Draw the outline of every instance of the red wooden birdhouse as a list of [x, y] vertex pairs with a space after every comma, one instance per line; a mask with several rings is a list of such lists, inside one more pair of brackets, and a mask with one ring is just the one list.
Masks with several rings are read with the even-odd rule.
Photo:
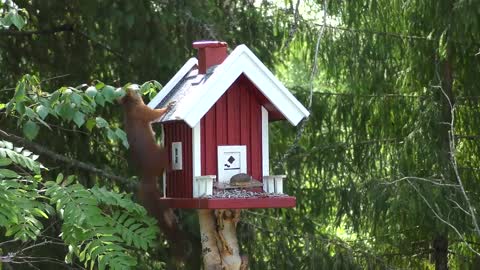
[[244, 45], [238, 46], [228, 55], [226, 42], [210, 41], [202, 41], [193, 43], [194, 48], [198, 49], [198, 58], [190, 58], [148, 105], [152, 108], [164, 107], [171, 102], [175, 102], [173, 108], [158, 120], [163, 126], [163, 141], [170, 154], [171, 169], [164, 177], [164, 197], [159, 200], [173, 208], [207, 208], [211, 209], [244, 208], [274, 208], [295, 207], [295, 197], [284, 194], [283, 189], [284, 176], [271, 176], [269, 172], [269, 144], [268, 126], [271, 121], [287, 119], [294, 126], [310, 114], [255, 55]]

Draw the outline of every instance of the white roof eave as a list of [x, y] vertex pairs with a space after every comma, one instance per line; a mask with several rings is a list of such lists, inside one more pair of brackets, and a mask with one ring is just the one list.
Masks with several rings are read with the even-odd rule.
[[182, 79], [196, 64], [197, 66], [198, 60], [195, 58], [190, 58], [180, 69], [172, 78], [161, 90], [147, 105], [151, 108], [153, 109], [157, 107], [160, 103], [171, 91]]
[[195, 91], [189, 101], [191, 103], [184, 107], [189, 109], [176, 113], [178, 119], [183, 119], [190, 127], [194, 127], [215, 103], [242, 73], [246, 75], [275, 107], [280, 111], [291, 124], [295, 126], [304, 118], [309, 116], [309, 112], [261, 62], [245, 45], [240, 45], [228, 56], [222, 64], [217, 67], [211, 76], [203, 86]]

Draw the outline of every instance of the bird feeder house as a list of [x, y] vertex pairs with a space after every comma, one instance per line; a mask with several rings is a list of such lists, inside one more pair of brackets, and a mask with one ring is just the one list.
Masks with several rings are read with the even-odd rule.
[[295, 197], [284, 194], [283, 184], [286, 180], [284, 175], [269, 175], [269, 123], [278, 120], [288, 120], [292, 125], [296, 125], [310, 114], [304, 107], [245, 45], [238, 46], [228, 55], [226, 42], [210, 41], [193, 42], [193, 47], [198, 49], [198, 58], [190, 58], [147, 106], [154, 108], [162, 108], [174, 101], [172, 109], [158, 120], [163, 126], [163, 142], [169, 153], [171, 170], [167, 171], [164, 176], [163, 191], [164, 197], [158, 200], [170, 208], [219, 209], [252, 208], [282, 208], [295, 207], [296, 201]]

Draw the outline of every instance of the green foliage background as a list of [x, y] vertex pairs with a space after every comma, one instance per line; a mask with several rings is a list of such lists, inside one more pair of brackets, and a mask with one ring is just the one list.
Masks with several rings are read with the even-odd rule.
[[[113, 101], [121, 94], [114, 89], [130, 82], [141, 82], [143, 91], [152, 94], [160, 89], [158, 82], [165, 83], [187, 59], [195, 55], [190, 43], [201, 38], [228, 41], [230, 49], [244, 43], [269, 66], [303, 104], [307, 104], [312, 90], [311, 116], [305, 123], [300, 139], [296, 144], [297, 129], [281, 122], [271, 126], [272, 172], [288, 175], [285, 192], [298, 198], [296, 209], [245, 211], [238, 231], [244, 253], [249, 254], [251, 269], [446, 269], [474, 269], [480, 267], [480, 243], [472, 215], [478, 218], [480, 131], [478, 76], [480, 72], [480, 4], [475, 1], [301, 1], [297, 12], [297, 1], [70, 1], [48, 1], [20, 1], [1, 3], [0, 58], [0, 129], [33, 141], [57, 153], [92, 164], [105, 172], [125, 177], [116, 180], [73, 167], [48, 156], [15, 147], [4, 136], [0, 150], [0, 256], [22, 250], [26, 244], [35, 245], [41, 239], [48, 242], [23, 253], [52, 260], [35, 264], [43, 270], [54, 264], [63, 264], [66, 268], [116, 262], [119, 269], [135, 264], [134, 269], [156, 269], [173, 266], [165, 244], [153, 236], [155, 227], [150, 219], [144, 219], [145, 211], [122, 192], [133, 192], [136, 181], [127, 166], [125, 133], [121, 129], [121, 112]], [[181, 216], [182, 224], [196, 237], [195, 213], [185, 212]], [[318, 56], [318, 71], [311, 80], [313, 60]], [[328, 13], [327, 27], [322, 19], [324, 7]], [[436, 244], [447, 239], [447, 249]], [[317, 52], [315, 47], [320, 32], [321, 38]]]

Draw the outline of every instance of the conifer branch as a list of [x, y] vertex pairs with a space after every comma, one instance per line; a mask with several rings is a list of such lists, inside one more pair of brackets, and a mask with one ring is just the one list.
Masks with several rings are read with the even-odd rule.
[[68, 32], [76, 34], [82, 36], [88, 40], [93, 44], [102, 48], [116, 56], [121, 59], [130, 63], [126, 57], [120, 53], [115, 51], [109, 46], [103, 43], [96, 40], [84, 32], [77, 28], [72, 24], [61, 24], [63, 25], [53, 27], [48, 29], [33, 30], [27, 31], [23, 31], [8, 29], [4, 29], [0, 30], [0, 36], [20, 36], [43, 35], [51, 35], [64, 32]]
[[431, 210], [435, 217], [441, 221], [443, 223], [453, 229], [453, 230], [462, 241], [472, 252], [479, 256], [480, 256], [480, 253], [471, 247], [466, 241], [466, 240], [460, 232], [453, 224], [441, 217], [439, 213], [435, 210], [434, 209], [425, 197], [415, 185], [409, 180], [407, 180], [407, 181], [422, 199], [430, 210]]
[[23, 31], [8, 29], [4, 29], [0, 30], [0, 36], [20, 36], [41, 35], [48, 35], [63, 32], [75, 32], [73, 24], [63, 24], [59, 26], [58, 26], [48, 29], [35, 30], [27, 31]]

